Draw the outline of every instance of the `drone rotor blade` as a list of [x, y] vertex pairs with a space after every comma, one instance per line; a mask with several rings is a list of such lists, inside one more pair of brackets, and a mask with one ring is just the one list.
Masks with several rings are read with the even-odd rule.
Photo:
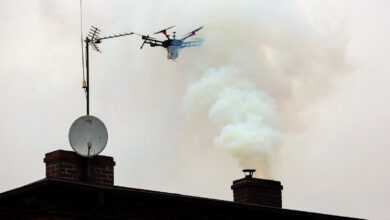
[[144, 39], [144, 41], [140, 48], [141, 50], [145, 44], [146, 43], [149, 38], [150, 40], [149, 35], [145, 36], [142, 36], [142, 39]]
[[181, 40], [183, 41], [190, 37], [191, 37], [195, 35], [197, 31], [201, 30], [203, 28], [204, 27], [202, 26], [198, 28], [193, 31], [190, 32], [185, 35]]
[[200, 27], [188, 33], [187, 35], [195, 35], [195, 33], [203, 28], [203, 26]]
[[165, 31], [165, 35], [167, 30], [172, 28], [176, 26], [172, 26], [170, 27], [169, 27], [160, 31], [153, 33], [155, 34], [164, 33]]
[[146, 42], [147, 41], [144, 41], [140, 48], [141, 49], [142, 49], [144, 45]]

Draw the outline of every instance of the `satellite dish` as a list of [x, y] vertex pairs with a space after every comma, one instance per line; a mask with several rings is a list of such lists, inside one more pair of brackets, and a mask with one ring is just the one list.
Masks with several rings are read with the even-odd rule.
[[107, 130], [103, 122], [96, 117], [90, 115], [86, 115], [81, 117], [74, 121], [69, 131], [69, 141], [71, 146], [75, 152], [82, 156], [87, 157], [92, 157], [100, 153], [105, 147], [107, 143], [108, 137]]

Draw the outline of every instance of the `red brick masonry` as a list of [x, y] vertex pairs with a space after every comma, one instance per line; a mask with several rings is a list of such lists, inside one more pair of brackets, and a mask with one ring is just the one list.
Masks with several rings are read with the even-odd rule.
[[114, 169], [115, 163], [112, 157], [104, 156], [96, 156], [92, 158], [87, 158], [80, 156], [74, 152], [61, 150], [56, 150], [45, 155], [44, 161], [46, 164], [46, 177], [51, 178], [55, 178], [67, 180], [72, 180], [92, 183], [106, 185], [114, 185]]

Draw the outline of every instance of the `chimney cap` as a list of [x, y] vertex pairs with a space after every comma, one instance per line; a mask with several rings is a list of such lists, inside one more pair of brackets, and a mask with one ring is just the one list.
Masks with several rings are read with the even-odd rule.
[[245, 178], [252, 178], [253, 177], [253, 173], [257, 170], [253, 169], [243, 169], [242, 171], [244, 172], [245, 176]]

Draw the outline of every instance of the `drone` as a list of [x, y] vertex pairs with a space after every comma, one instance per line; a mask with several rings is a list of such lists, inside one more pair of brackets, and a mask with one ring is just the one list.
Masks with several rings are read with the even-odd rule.
[[[172, 60], [174, 61], [178, 58], [180, 50], [187, 47], [192, 47], [199, 46], [205, 41], [201, 38], [192, 38], [191, 37], [195, 35], [196, 33], [197, 32], [203, 28], [203, 26], [200, 27], [190, 32], [180, 39], [176, 39], [176, 33], [174, 30], [173, 35], [173, 39], [166, 33], [168, 32], [166, 31], [176, 26], [172, 26], [159, 31], [154, 33], [155, 35], [158, 34], [163, 34], [168, 39], [166, 40], [159, 40], [148, 35], [136, 34], [140, 36], [141, 36], [144, 41], [143, 42], [140, 48], [141, 50], [145, 44], [149, 44], [152, 47], [162, 47], [166, 49], [167, 51], [167, 58]], [[190, 38], [192, 40], [190, 41], [185, 41]]]
[[[140, 48], [141, 50], [145, 44], [150, 44], [151, 48], [152, 47], [160, 46], [167, 49], [167, 58], [174, 61], [178, 58], [180, 50], [186, 47], [192, 47], [199, 46], [205, 41], [201, 38], [194, 38], [190, 41], [185, 41], [195, 35], [195, 34], [204, 27], [202, 26], [190, 32], [180, 39], [176, 39], [176, 32], [173, 32], [173, 38], [172, 40], [166, 31], [174, 27], [174, 26], [169, 27], [153, 34], [158, 34], [162, 33], [166, 36], [167, 40], [158, 40], [148, 35], [143, 35], [132, 32], [122, 33], [101, 37], [100, 36], [100, 31], [97, 27], [92, 26], [87, 36], [83, 42], [83, 38], [81, 38], [82, 42], [82, 45], [85, 45], [85, 63], [84, 60], [84, 52], [82, 49], [83, 77], [82, 88], [85, 90], [87, 102], [87, 115], [89, 115], [89, 92], [90, 88], [89, 83], [89, 49], [90, 47], [94, 50], [101, 53], [101, 51], [98, 46], [104, 40], [126, 36], [135, 34], [141, 36], [144, 41]], [[84, 65], [86, 69], [86, 80], [84, 77]]]

